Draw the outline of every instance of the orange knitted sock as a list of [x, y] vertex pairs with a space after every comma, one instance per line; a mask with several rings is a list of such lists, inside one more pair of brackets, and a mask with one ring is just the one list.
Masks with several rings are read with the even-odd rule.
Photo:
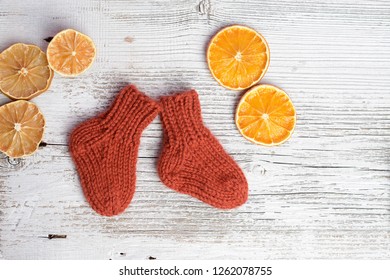
[[195, 90], [191, 90], [175, 96], [161, 98], [162, 112], [162, 119], [164, 130], [164, 135], [163, 150], [160, 159], [158, 169], [161, 179], [167, 186], [179, 192], [191, 195], [215, 207], [223, 209], [228, 209], [237, 207], [246, 202], [248, 195], [248, 187], [246, 179], [242, 171], [234, 161], [224, 150], [219, 142], [203, 124], [199, 99]]
[[70, 150], [79, 175], [84, 194], [93, 209], [100, 214], [106, 216], [116, 215], [124, 211], [130, 203], [135, 191], [137, 157], [141, 134], [146, 127], [156, 116], [160, 110], [158, 103], [139, 92], [135, 86], [129, 85], [119, 93], [110, 109], [106, 112], [81, 124], [72, 132], [70, 140]]

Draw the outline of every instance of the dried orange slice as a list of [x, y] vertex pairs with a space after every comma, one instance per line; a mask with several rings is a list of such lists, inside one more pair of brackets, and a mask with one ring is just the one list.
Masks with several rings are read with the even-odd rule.
[[46, 91], [50, 85], [54, 74], [48, 64], [48, 61], [46, 55], [39, 47], [32, 45], [27, 45], [22, 43], [18, 43], [11, 46], [0, 54], [0, 90], [6, 95], [12, 99], [31, 99]]
[[214, 78], [223, 86], [230, 89], [237, 90], [245, 89], [250, 87], [259, 81], [265, 74], [269, 66], [270, 56], [268, 44], [263, 36], [251, 28], [237, 25], [233, 25], [225, 28], [218, 32], [211, 40], [207, 52], [207, 59], [209, 68]]
[[296, 112], [293, 104], [288, 95], [282, 90], [276, 87], [269, 85], [258, 85], [249, 90], [241, 99], [236, 110], [236, 125], [242, 135], [249, 140], [255, 143], [270, 146], [278, 145], [286, 141], [291, 135], [294, 129], [296, 122]]
[[47, 57], [51, 68], [56, 72], [64, 76], [78, 76], [90, 68], [96, 56], [96, 48], [91, 38], [86, 35], [71, 29], [67, 29], [57, 34], [50, 42], [47, 49]]
[[22, 100], [20, 100], [1, 106], [0, 109], [0, 151], [13, 158], [19, 158], [33, 154], [38, 148], [43, 137], [45, 126], [45, 120], [42, 114], [36, 105], [30, 102]]

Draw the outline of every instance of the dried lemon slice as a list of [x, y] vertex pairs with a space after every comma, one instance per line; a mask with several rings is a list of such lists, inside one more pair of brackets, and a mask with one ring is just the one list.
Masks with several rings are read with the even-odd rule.
[[33, 154], [38, 148], [43, 137], [45, 126], [45, 120], [42, 114], [36, 105], [30, 102], [22, 100], [20, 100], [1, 106], [0, 109], [0, 151], [13, 158], [19, 158]]
[[96, 56], [96, 48], [91, 38], [86, 35], [72, 29], [67, 29], [57, 34], [51, 41], [48, 46], [47, 55], [50, 66], [54, 71], [64, 76], [78, 76], [90, 68]]
[[49, 87], [53, 78], [53, 72], [49, 66], [46, 54], [38, 47], [34, 45], [27, 45], [22, 43], [18, 43], [11, 46], [0, 54], [0, 90], [6, 95], [12, 99], [31, 99], [46, 91]]

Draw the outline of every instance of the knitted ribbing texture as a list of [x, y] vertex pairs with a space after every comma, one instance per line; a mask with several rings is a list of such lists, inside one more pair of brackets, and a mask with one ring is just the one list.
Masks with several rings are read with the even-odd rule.
[[122, 213], [132, 200], [135, 191], [136, 175], [136, 165], [141, 134], [146, 127], [156, 116], [160, 110], [159, 104], [143, 94], [133, 85], [129, 85], [120, 91], [109, 110], [79, 125], [71, 134], [69, 145], [72, 157], [77, 169], [84, 194], [92, 208], [101, 215], [110, 216]]
[[190, 90], [177, 95], [161, 98], [162, 114], [162, 118], [164, 133], [163, 147], [158, 166], [158, 170], [161, 180], [169, 187], [181, 193], [190, 195], [208, 204], [221, 209], [229, 209], [237, 207], [245, 203], [248, 197], [248, 185], [245, 177], [242, 171], [232, 158], [226, 153], [219, 142], [205, 126], [202, 119], [200, 103], [196, 90]]

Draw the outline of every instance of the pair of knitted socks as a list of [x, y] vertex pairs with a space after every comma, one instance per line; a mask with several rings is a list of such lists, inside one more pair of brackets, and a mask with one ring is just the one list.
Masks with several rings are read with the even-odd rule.
[[172, 96], [163, 97], [158, 103], [137, 90], [135, 86], [131, 85], [124, 88], [118, 95], [109, 110], [83, 123], [72, 132], [70, 140], [70, 150], [78, 172], [85, 197], [95, 211], [104, 216], [112, 216], [122, 213], [129, 205], [135, 192], [136, 176], [136, 165], [139, 145], [142, 132], [157, 115], [161, 112], [164, 133], [163, 148], [158, 165], [158, 172], [163, 183], [178, 192], [188, 194], [212, 206], [223, 209], [234, 208], [243, 204], [247, 200], [248, 192], [248, 186], [244, 174], [235, 162], [224, 150], [218, 141], [203, 124], [198, 96], [194, 89]]

